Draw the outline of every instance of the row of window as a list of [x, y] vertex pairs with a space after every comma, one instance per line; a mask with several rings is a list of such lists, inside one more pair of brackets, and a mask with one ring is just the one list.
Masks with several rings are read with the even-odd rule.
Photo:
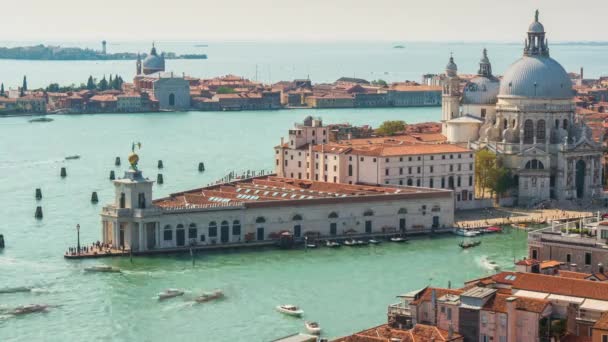
[[[454, 165], [450, 163], [449, 168], [449, 172], [454, 172]], [[421, 173], [421, 167], [417, 165], [416, 169], [416, 173], [419, 174]], [[457, 164], [457, 171], [462, 171], [462, 164]], [[429, 173], [433, 173], [434, 171], [434, 166], [430, 165], [432, 166], [429, 166]], [[389, 170], [391, 169], [387, 168], [385, 170], [385, 175], [388, 176], [390, 175]], [[403, 175], [404, 168], [399, 168], [399, 175]], [[472, 171], [473, 169], [473, 163], [469, 163], [469, 170]], [[408, 167], [408, 174], [412, 174], [412, 167]], [[350, 166], [349, 169], [349, 176], [352, 176], [351, 171]], [[334, 167], [334, 171], [336, 171], [335, 166]]]
[[[208, 224], [208, 237], [212, 238], [217, 237], [218, 233], [218, 227], [217, 222], [213, 221]], [[173, 241], [173, 227], [170, 225], [165, 225], [163, 232], [163, 240], [168, 241]], [[198, 231], [196, 223], [191, 223], [188, 227], [188, 238], [192, 240], [193, 239], [197, 239], [198, 235]], [[232, 223], [232, 235], [241, 236], [241, 225], [239, 220], [234, 220]], [[222, 221], [219, 228], [223, 231], [229, 231], [230, 227], [230, 223], [227, 221]], [[175, 227], [176, 231], [184, 230], [185, 228], [183, 224], [179, 224]], [[200, 237], [200, 241], [205, 241], [205, 236], [203, 233]]]
[[[448, 189], [452, 189], [455, 187], [462, 187], [462, 180], [461, 176], [456, 176], [456, 185], [454, 185], [454, 177], [450, 175], [447, 179], [447, 188], [446, 185], [446, 178], [444, 177], [441, 178], [441, 184], [440, 188]], [[429, 178], [429, 186], [427, 187], [433, 188], [435, 187], [434, 178]], [[406, 186], [413, 186], [413, 180], [409, 177], [406, 182]], [[473, 176], [469, 176], [468, 181], [469, 186], [473, 186]], [[416, 186], [420, 187], [422, 184], [420, 177], [416, 181]], [[404, 185], [403, 179], [399, 179], [399, 185]], [[389, 184], [389, 180], [385, 180], [385, 184]]]

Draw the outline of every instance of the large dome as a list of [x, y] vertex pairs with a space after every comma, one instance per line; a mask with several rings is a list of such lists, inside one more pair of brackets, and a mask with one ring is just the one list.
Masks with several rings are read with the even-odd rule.
[[489, 105], [496, 104], [499, 91], [500, 84], [499, 80], [494, 77], [489, 77], [477, 76], [469, 81], [465, 86], [462, 100], [464, 104], [468, 104]]
[[164, 58], [161, 57], [157, 55], [149, 55], [144, 59], [143, 64], [144, 69], [164, 70], [165, 65]]
[[570, 78], [562, 66], [555, 60], [547, 56], [524, 56], [511, 65], [504, 74], [501, 82], [499, 96], [504, 97], [552, 98], [555, 99], [561, 99], [572, 98], [574, 95]]

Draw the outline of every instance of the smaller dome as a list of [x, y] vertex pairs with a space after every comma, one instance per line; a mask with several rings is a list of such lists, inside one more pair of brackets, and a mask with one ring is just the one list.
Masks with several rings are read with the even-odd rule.
[[470, 80], [465, 86], [462, 100], [463, 104], [482, 105], [491, 105], [497, 103], [497, 98], [500, 88], [500, 81], [494, 77], [489, 77], [479, 76]]
[[540, 22], [536, 21], [532, 23], [531, 23], [529, 27], [528, 32], [535, 33], [541, 33], [545, 32], [544, 29], [544, 27]]

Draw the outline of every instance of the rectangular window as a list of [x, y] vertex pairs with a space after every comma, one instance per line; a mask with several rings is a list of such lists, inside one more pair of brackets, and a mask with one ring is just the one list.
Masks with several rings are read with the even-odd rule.
[[191, 239], [196, 239], [197, 235], [197, 229], [195, 228], [189, 228], [188, 234], [188, 238]]
[[408, 157], [408, 161], [412, 161], [412, 157]]
[[389, 168], [385, 169], [385, 175], [388, 176], [389, 174], [389, 169], [387, 169]]
[[412, 168], [410, 167], [408, 167], [408, 174], [411, 174], [412, 172]]
[[348, 176], [353, 176], [353, 169], [352, 165], [349, 165], [348, 168]]
[[461, 164], [458, 164], [458, 171], [461, 171]]
[[605, 229], [601, 230], [601, 238], [604, 239], [608, 239], [608, 230], [603, 230]]
[[360, 160], [362, 163], [364, 161], [364, 157], [361, 157]]
[[432, 166], [430, 166], [430, 173], [433, 173], [434, 169], [434, 167]]
[[389, 158], [386, 158], [385, 161], [387, 164], [389, 162]]
[[209, 231], [208, 233], [209, 237], [217, 237], [217, 227], [209, 227]]
[[279, 159], [276, 159], [276, 164], [278, 167], [279, 163]]
[[399, 174], [402, 175], [403, 173], [403, 168], [400, 168], [399, 170]]
[[164, 241], [171, 241], [172, 239], [172, 230], [168, 229], [167, 228], [164, 232], [163, 237]]
[[447, 308], [447, 319], [450, 320], [452, 319], [452, 310], [451, 308]]
[[288, 160], [284, 160], [286, 161], [284, 163], [286, 167], [288, 164]]
[[591, 256], [592, 256], [590, 252], [586, 252], [585, 255], [585, 265], [591, 265], [591, 258], [592, 260]]
[[569, 263], [571, 262], [571, 254], [567, 254], [566, 257], [566, 262]]
[[608, 335], [602, 335], [602, 342], [608, 342]]
[[201, 235], [200, 236], [200, 241], [203, 242], [205, 241], [205, 235], [203, 234]]
[[333, 178], [333, 182], [336, 183], [337, 183], [337, 178], [335, 175]]
[[449, 171], [452, 172], [453, 172], [453, 165], [449, 165]]
[[337, 167], [335, 164], [333, 167], [333, 171], [336, 172], [337, 171]]
[[421, 172], [421, 168], [419, 167], [417, 167], [417, 173], [420, 174]]
[[298, 167], [299, 167], [303, 166], [301, 165], [301, 161], [298, 161]]

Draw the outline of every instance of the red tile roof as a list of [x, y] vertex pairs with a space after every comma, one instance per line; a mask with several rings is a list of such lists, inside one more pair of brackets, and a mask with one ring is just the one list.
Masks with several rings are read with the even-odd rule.
[[394, 329], [389, 327], [388, 325], [383, 325], [359, 332], [349, 336], [343, 337], [333, 340], [333, 342], [391, 342], [393, 338], [400, 339], [401, 342], [427, 342], [434, 340], [438, 342], [443, 341], [455, 341], [462, 340], [462, 336], [456, 333], [455, 332], [451, 338], [448, 337], [449, 333], [434, 326], [430, 326], [421, 324], [417, 324], [414, 328], [407, 330]]
[[458, 295], [462, 294], [465, 291], [458, 289], [454, 289], [436, 288], [426, 287], [417, 299], [411, 302], [412, 305], [417, 305], [423, 302], [431, 301], [432, 297], [432, 291], [435, 290], [436, 298], [442, 297], [447, 294]]
[[602, 300], [608, 300], [608, 283], [600, 282], [595, 282], [584, 280], [529, 273], [518, 273], [513, 284], [513, 289], [518, 289], [556, 294], [584, 298], [588, 298]]
[[581, 279], [585, 279], [592, 275], [591, 274], [569, 271], [561, 270], [558, 272], [558, 276], [566, 278]]

